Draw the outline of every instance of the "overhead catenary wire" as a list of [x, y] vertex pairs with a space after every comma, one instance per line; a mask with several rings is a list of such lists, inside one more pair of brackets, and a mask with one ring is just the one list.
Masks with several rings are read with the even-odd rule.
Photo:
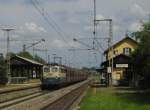
[[45, 8], [41, 6], [38, 0], [35, 0], [37, 3], [39, 7], [41, 7], [42, 10], [52, 22], [53, 24], [54, 22], [54, 24], [59, 31], [63, 33], [61, 34], [64, 34], [65, 37], [70, 38], [70, 37], [67, 33], [62, 30], [62, 28], [58, 25], [59, 24], [55, 22], [55, 21], [46, 10], [47, 9], [43, 9]]
[[[55, 21], [56, 20], [53, 20], [51, 16], [49, 14], [44, 7], [41, 6], [38, 0], [31, 0], [31, 2], [34, 7], [40, 14], [48, 24], [51, 28], [53, 28], [56, 32], [61, 38], [65, 43], [72, 47], [70, 43], [68, 41], [68, 37], [70, 40], [71, 37], [66, 34]], [[96, 35], [94, 39], [93, 42], [93, 47], [88, 45], [89, 44], [84, 43], [85, 46], [91, 48], [92, 48], [96, 51], [99, 51], [99, 53], [101, 49], [96, 47], [96, 45], [95, 45], [97, 41], [95, 39], [96, 39]]]
[[[95, 23], [94, 27], [95, 33], [94, 33], [94, 39], [92, 39], [96, 41], [96, 44], [98, 45], [98, 48], [101, 48], [99, 50], [104, 51], [104, 49], [98, 40], [97, 38], [97, 24]], [[95, 17], [95, 22], [96, 22], [96, 17]], [[96, 16], [96, 15], [95, 15]], [[101, 53], [102, 53], [102, 52]]]
[[65, 39], [68, 38], [66, 39], [70, 38], [67, 34], [66, 36], [66, 32], [65, 34], [60, 27], [58, 25], [50, 16], [46, 10], [41, 6], [40, 7], [40, 3], [36, 0], [31, 0], [31, 2], [34, 7], [41, 15], [48, 24], [48, 25], [54, 29], [59, 36], [61, 36], [62, 40], [67, 44], [70, 46], [71, 46], [69, 42], [67, 42], [69, 41]]
[[[50, 22], [56, 31], [58, 31], [61, 34], [61, 36], [63, 36], [64, 41], [66, 39], [64, 37], [71, 38], [60, 28], [57, 23], [55, 22], [50, 15], [48, 14], [48, 12], [42, 7], [41, 6], [38, 0], [32, 0], [33, 3], [34, 3], [34, 6], [36, 5], [36, 7], [35, 8], [38, 8], [38, 10], [40, 10], [40, 12], [45, 17], [45, 16], [48, 16], [49, 19], [51, 20], [52, 22]], [[90, 47], [89, 45], [84, 43], [85, 46]], [[95, 49], [95, 50], [98, 50], [98, 49]], [[66, 41], [67, 43], [69, 43]], [[39, 5], [37, 6], [37, 5]], [[64, 34], [62, 35], [62, 34]], [[71, 45], [69, 44], [69, 45]], [[59, 31], [58, 30], [59, 30]], [[61, 32], [62, 32], [62, 33]]]

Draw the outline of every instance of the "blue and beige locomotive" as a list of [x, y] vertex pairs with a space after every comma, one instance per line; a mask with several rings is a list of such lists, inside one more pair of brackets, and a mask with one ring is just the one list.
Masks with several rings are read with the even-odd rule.
[[76, 69], [62, 65], [56, 64], [52, 64], [54, 65], [45, 66], [43, 67], [43, 71], [42, 86], [43, 89], [54, 87], [58, 87], [67, 85], [81, 81], [86, 80], [87, 78], [87, 73], [81, 70], [77, 69]]

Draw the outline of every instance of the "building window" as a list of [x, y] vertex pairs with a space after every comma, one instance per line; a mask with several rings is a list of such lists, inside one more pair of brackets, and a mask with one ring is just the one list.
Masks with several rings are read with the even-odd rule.
[[118, 50], [114, 50], [114, 55], [118, 55]]
[[131, 55], [131, 48], [123, 48], [123, 54], [127, 55]]

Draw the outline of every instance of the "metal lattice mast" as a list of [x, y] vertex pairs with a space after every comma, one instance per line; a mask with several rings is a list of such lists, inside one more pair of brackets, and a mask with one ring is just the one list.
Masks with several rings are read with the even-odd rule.
[[110, 40], [110, 44], [112, 55], [111, 62], [111, 66], [109, 65], [111, 68], [111, 77], [110, 81], [111, 79], [110, 83], [112, 86], [112, 82], [113, 68], [113, 64], [114, 66], [113, 62], [114, 64], [113, 59], [114, 55], [113, 42], [113, 31], [112, 27], [113, 23], [112, 25], [112, 18], [109, 22], [109, 34]]
[[[111, 69], [111, 74], [113, 71], [113, 59], [114, 55], [113, 46], [113, 37], [112, 24], [112, 19], [104, 19], [100, 20], [96, 20], [97, 22], [104, 21], [109, 22], [109, 31], [108, 44], [108, 52], [111, 52], [109, 53], [108, 54], [108, 62], [109, 62], [108, 66], [109, 68], [108, 69], [112, 68]], [[109, 83], [111, 86], [112, 82], [112, 76], [113, 75], [109, 76], [109, 80], [108, 78], [109, 82]], [[112, 54], [112, 58], [111, 56]], [[110, 57], [109, 58], [109, 56], [110, 56]], [[111, 77], [111, 78], [110, 78], [110, 77]]]

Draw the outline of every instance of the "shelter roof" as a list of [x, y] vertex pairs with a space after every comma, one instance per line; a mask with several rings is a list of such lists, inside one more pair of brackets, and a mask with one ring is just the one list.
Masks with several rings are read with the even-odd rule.
[[[114, 64], [126, 64], [133, 63], [131, 57], [123, 54], [121, 54], [113, 58]], [[101, 65], [108, 65], [109, 61], [107, 60], [108, 61], [104, 61]]]
[[43, 64], [33, 60], [23, 57], [17, 55], [11, 58], [11, 65], [14, 65], [25, 64], [23, 65], [28, 64], [34, 65], [43, 66]]

